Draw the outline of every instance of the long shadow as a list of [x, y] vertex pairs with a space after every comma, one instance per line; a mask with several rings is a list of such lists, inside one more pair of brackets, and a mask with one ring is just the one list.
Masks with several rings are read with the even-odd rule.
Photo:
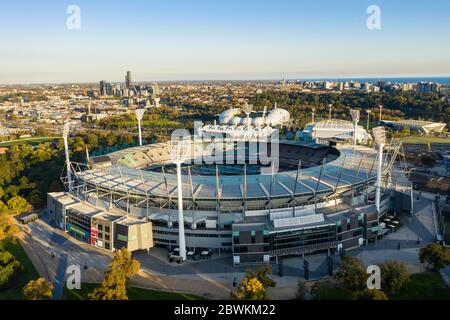
[[60, 300], [62, 296], [64, 281], [65, 276], [67, 267], [67, 254], [62, 254], [59, 260], [55, 278], [54, 285], [53, 300]]

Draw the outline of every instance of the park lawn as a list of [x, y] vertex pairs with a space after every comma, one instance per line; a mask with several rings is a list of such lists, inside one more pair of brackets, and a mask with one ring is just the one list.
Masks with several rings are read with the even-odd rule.
[[400, 292], [400, 293], [391, 299], [395, 300], [450, 300], [450, 290], [445, 283], [442, 278], [440, 274], [436, 272], [424, 272], [422, 273], [411, 274], [410, 280]]
[[[141, 288], [131, 287], [127, 287], [127, 293], [129, 300], [204, 300], [204, 298], [202, 297], [184, 293], [176, 292], [172, 292], [153, 290]], [[87, 300], [88, 293], [92, 292], [99, 284], [93, 283], [82, 283], [80, 290], [70, 290], [64, 287], [62, 299], [66, 300]]]
[[353, 297], [351, 292], [338, 286], [332, 285], [327, 285], [322, 288], [319, 292], [320, 299], [318, 300], [352, 300]]
[[15, 286], [11, 288], [6, 290], [0, 291], [0, 300], [19, 300], [23, 299], [22, 290], [25, 285], [30, 281], [39, 278], [39, 275], [34, 266], [28, 257], [18, 240], [14, 241], [11, 238], [0, 241], [0, 250], [10, 252], [17, 260], [21, 262], [24, 268], [24, 272], [20, 275]]
[[20, 145], [24, 144], [35, 145], [45, 142], [50, 142], [56, 139], [59, 139], [59, 137], [32, 137], [30, 138], [18, 139], [16, 140], [0, 142], [0, 147], [10, 147], [14, 145]]
[[445, 229], [444, 240], [446, 243], [450, 243], [450, 221], [449, 219], [446, 223]]
[[409, 136], [402, 139], [402, 142], [408, 144], [427, 144], [428, 142], [433, 143], [444, 143], [450, 144], [450, 139], [448, 138], [444, 138], [425, 136]]
[[[392, 300], [450, 300], [450, 288], [445, 283], [439, 273], [435, 272], [424, 272], [420, 273], [412, 274], [409, 281], [396, 296], [389, 298]], [[352, 300], [352, 293], [345, 289], [332, 285], [324, 285], [319, 292], [320, 300]]]

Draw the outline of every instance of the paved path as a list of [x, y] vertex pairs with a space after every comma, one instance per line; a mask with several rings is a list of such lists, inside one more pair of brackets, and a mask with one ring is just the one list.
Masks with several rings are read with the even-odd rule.
[[65, 282], [65, 278], [67, 267], [67, 258], [68, 258], [66, 254], [62, 254], [59, 259], [59, 261], [54, 282], [54, 286], [53, 299], [56, 300], [60, 300], [62, 296], [64, 284]]

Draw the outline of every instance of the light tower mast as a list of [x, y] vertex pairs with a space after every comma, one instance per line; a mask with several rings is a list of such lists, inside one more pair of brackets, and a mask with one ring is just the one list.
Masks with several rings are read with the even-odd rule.
[[315, 109], [313, 106], [312, 111], [312, 121], [310, 122], [314, 123], [315, 117]]
[[329, 109], [329, 120], [331, 123], [332, 117], [332, 109], [333, 105], [331, 104], [328, 105]]
[[376, 208], [379, 214], [380, 214], [381, 189], [381, 176], [382, 172], [383, 154], [383, 148], [386, 142], [386, 135], [385, 128], [383, 127], [377, 127], [372, 130], [373, 134], [376, 144], [377, 142], [378, 148], [378, 157], [377, 170], [376, 193], [375, 202]]
[[371, 110], [367, 109], [369, 110], [366, 110], [367, 116], [367, 131], [369, 131], [370, 117]]
[[382, 112], [383, 106], [381, 105], [379, 105], [379, 121], [380, 125], [382, 121]]
[[141, 125], [141, 121], [145, 112], [145, 109], [136, 109], [135, 112], [136, 117], [138, 121], [138, 125], [139, 139], [139, 145], [142, 146], [142, 140]]
[[67, 175], [68, 191], [72, 193], [72, 178], [70, 160], [69, 155], [68, 138], [70, 127], [70, 122], [66, 122], [64, 125], [63, 132], [63, 137], [65, 152]]
[[172, 163], [176, 164], [177, 172], [177, 182], [178, 204], [178, 219], [179, 253], [182, 261], [186, 261], [186, 250], [185, 235], [184, 226], [183, 203], [182, 188], [181, 169], [181, 165], [185, 160], [190, 147], [190, 140], [186, 140], [180, 137], [180, 140], [172, 141], [172, 145], [171, 156]]
[[247, 138], [249, 141], [250, 131], [250, 113], [252, 112], [253, 106], [248, 104], [245, 100], [245, 103], [243, 109], [244, 113], [246, 114], [247, 120]]
[[358, 124], [360, 117], [360, 111], [356, 109], [353, 109], [349, 111], [354, 122], [354, 126], [353, 141], [353, 145], [356, 146], [357, 144], [357, 134]]

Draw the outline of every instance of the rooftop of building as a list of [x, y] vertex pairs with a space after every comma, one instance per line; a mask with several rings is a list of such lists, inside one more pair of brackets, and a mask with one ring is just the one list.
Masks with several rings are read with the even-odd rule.
[[396, 124], [410, 125], [429, 126], [438, 126], [445, 125], [444, 123], [427, 121], [422, 120], [406, 119], [407, 120], [389, 121], [384, 121], [382, 122]]

